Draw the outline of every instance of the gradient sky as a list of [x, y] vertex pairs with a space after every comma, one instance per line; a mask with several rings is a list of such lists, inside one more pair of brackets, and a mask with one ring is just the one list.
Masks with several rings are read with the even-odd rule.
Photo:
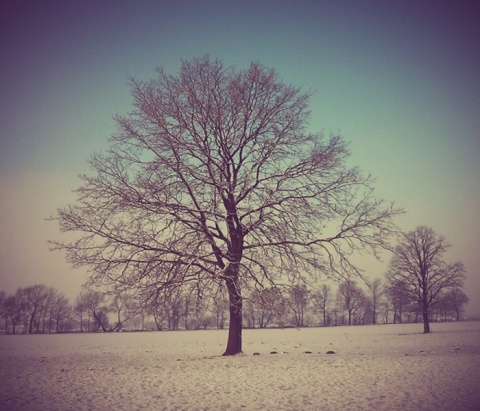
[[[12, 294], [18, 287], [41, 283], [58, 288], [73, 301], [86, 277], [86, 269], [70, 269], [62, 254], [49, 252], [48, 239], [61, 238], [55, 223], [44, 220], [74, 198], [70, 192], [80, 184], [77, 175], [88, 171], [87, 160], [92, 153], [108, 146], [107, 139], [115, 129], [113, 114], [125, 114], [132, 109], [127, 79], [132, 76], [144, 81], [153, 78], [157, 65], [176, 73], [180, 60], [207, 55], [244, 69], [253, 59], [277, 70], [283, 81], [317, 91], [312, 101], [311, 131], [340, 132], [351, 145], [351, 162], [377, 177], [377, 196], [403, 207], [408, 212], [397, 220], [402, 229], [411, 230], [420, 225], [429, 225], [453, 244], [446, 261], [463, 260], [467, 269], [466, 291], [471, 300], [466, 312], [480, 316], [480, 158], [480, 13], [472, 1], [246, 1], [47, 1], [19, 2], [3, 8], [0, 18], [0, 288]], [[365, 261], [363, 268], [371, 277], [383, 277], [387, 265]]]

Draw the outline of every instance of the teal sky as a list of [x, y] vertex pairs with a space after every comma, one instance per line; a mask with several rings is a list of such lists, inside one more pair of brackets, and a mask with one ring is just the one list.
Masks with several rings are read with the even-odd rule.
[[[241, 68], [255, 60], [276, 69], [283, 81], [317, 91], [311, 103], [311, 131], [339, 132], [351, 145], [351, 162], [377, 177], [377, 196], [393, 201], [408, 212], [397, 221], [404, 230], [410, 230], [421, 224], [431, 226], [452, 244], [446, 260], [463, 260], [468, 276], [465, 289], [471, 300], [467, 312], [480, 315], [480, 206], [480, 16], [479, 7], [470, 1], [223, 1], [90, 1], [72, 2], [47, 0], [40, 2], [26, 1], [4, 8], [0, 17], [0, 224], [0, 288], [12, 294], [19, 286], [43, 283], [58, 288], [73, 300], [85, 278], [85, 270], [70, 270], [62, 254], [49, 252], [46, 240], [60, 237], [56, 225], [43, 219], [73, 199], [71, 191], [79, 185], [78, 174], [88, 171], [87, 160], [92, 152], [107, 148], [107, 139], [115, 129], [112, 115], [132, 110], [127, 79], [132, 76], [145, 81], [154, 77], [156, 65], [176, 73], [181, 60], [208, 55]], [[372, 277], [382, 277], [387, 265], [365, 261], [363, 267]]]

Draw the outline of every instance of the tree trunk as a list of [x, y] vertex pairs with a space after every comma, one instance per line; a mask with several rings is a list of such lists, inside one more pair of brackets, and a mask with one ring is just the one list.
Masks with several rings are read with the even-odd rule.
[[80, 332], [82, 333], [84, 332], [83, 325], [83, 312], [84, 311], [80, 312]]
[[429, 333], [430, 331], [429, 316], [428, 309], [424, 308], [423, 308], [422, 312], [423, 314], [424, 332], [425, 333]]
[[226, 279], [226, 283], [229, 296], [230, 310], [230, 318], [228, 340], [226, 349], [223, 355], [228, 356], [234, 355], [242, 353], [242, 299], [238, 283], [238, 279], [235, 275]]
[[31, 313], [29, 325], [29, 334], [32, 334], [33, 333], [33, 329], [34, 323], [35, 311], [32, 315]]
[[107, 332], [108, 331], [104, 324], [99, 316], [96, 312], [94, 312], [92, 313], [99, 326], [100, 326], [103, 332]]

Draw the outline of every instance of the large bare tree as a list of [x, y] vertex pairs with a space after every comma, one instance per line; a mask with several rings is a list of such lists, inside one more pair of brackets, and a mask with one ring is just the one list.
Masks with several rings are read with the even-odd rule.
[[444, 237], [436, 233], [431, 227], [419, 226], [414, 230], [404, 234], [400, 242], [396, 247], [389, 267], [388, 278], [392, 284], [401, 284], [408, 293], [413, 301], [417, 302], [422, 310], [424, 333], [430, 333], [429, 311], [443, 290], [458, 287], [462, 285], [465, 274], [464, 266], [460, 261], [448, 265], [443, 259], [443, 255], [450, 246], [446, 241]]
[[90, 162], [94, 175], [83, 176], [76, 203], [59, 210], [57, 216], [62, 231], [81, 233], [76, 241], [56, 243], [56, 248], [65, 250], [72, 265], [91, 267], [90, 285], [137, 289], [145, 302], [157, 300], [158, 295], [172, 288], [193, 284], [202, 289], [214, 289], [222, 282], [228, 291], [230, 306], [229, 333], [225, 356], [242, 352], [242, 287], [273, 287], [280, 280], [284, 284], [320, 274], [333, 275], [346, 271], [359, 273], [348, 257], [357, 250], [376, 253], [379, 247], [388, 247], [388, 237], [395, 228], [391, 219], [399, 210], [372, 197], [372, 179], [345, 165], [349, 153], [340, 136], [324, 137], [321, 133], [311, 134], [307, 130], [311, 94], [280, 81], [275, 71], [253, 62], [245, 71], [225, 66], [219, 61], [205, 57], [182, 62], [179, 74], [171, 75], [159, 68], [157, 78], [148, 82], [130, 80], [135, 110], [126, 116], [117, 116], [118, 132], [111, 138], [111, 147], [107, 153], [93, 155]]

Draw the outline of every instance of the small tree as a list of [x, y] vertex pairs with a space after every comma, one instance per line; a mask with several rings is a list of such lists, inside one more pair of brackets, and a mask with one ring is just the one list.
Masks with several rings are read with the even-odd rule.
[[412, 302], [411, 297], [406, 286], [402, 281], [396, 280], [395, 281], [388, 277], [388, 282], [385, 288], [385, 293], [387, 300], [391, 302], [393, 309], [393, 322], [394, 324], [403, 322], [403, 315], [404, 309]]
[[2, 311], [5, 321], [5, 332], [7, 335], [10, 331], [10, 326], [13, 334], [15, 334], [17, 329], [17, 324], [20, 324], [24, 316], [25, 312], [22, 301], [19, 298], [17, 294], [13, 295], [10, 295], [5, 298], [2, 305]]
[[376, 278], [373, 282], [369, 283], [368, 286], [370, 293], [371, 300], [372, 306], [372, 323], [375, 324], [377, 323], [377, 312], [378, 308], [380, 305], [380, 300], [384, 293], [383, 289], [382, 288], [382, 283], [380, 279]]
[[305, 326], [305, 315], [309, 302], [310, 293], [305, 285], [296, 285], [291, 288], [290, 293], [289, 304], [291, 311], [293, 315], [293, 325], [297, 327], [301, 327]]
[[443, 255], [450, 246], [446, 242], [444, 237], [437, 234], [430, 227], [420, 226], [413, 231], [404, 234], [399, 244], [395, 249], [389, 268], [388, 276], [392, 283], [402, 284], [412, 300], [417, 302], [421, 308], [425, 333], [430, 333], [430, 326], [429, 311], [442, 291], [461, 286], [465, 276], [463, 263], [459, 262], [448, 264], [443, 261]]
[[461, 288], [457, 286], [451, 289], [445, 294], [444, 298], [446, 303], [446, 307], [450, 310], [454, 312], [456, 320], [459, 321], [464, 310], [464, 306], [468, 303], [469, 299], [468, 297]]
[[[97, 331], [100, 329], [106, 333], [109, 329], [109, 322], [108, 317], [109, 309], [105, 303], [105, 294], [89, 290], [83, 290], [77, 300], [77, 308], [81, 307], [89, 314], [89, 331]], [[91, 318], [94, 322], [90, 321]]]
[[214, 307], [213, 307], [215, 318], [215, 322], [217, 329], [224, 329], [225, 325], [226, 318], [229, 311], [229, 301], [228, 296], [224, 287], [220, 285], [217, 289], [213, 299], [214, 303]]
[[[89, 331], [90, 329], [89, 318], [90, 320], [90, 315], [87, 309], [85, 299], [84, 297], [85, 293], [83, 290], [76, 298], [75, 302], [73, 306], [73, 311], [77, 318], [78, 323], [80, 326], [80, 332]], [[84, 322], [87, 321], [87, 324]]]
[[348, 325], [352, 325], [352, 321], [353, 317], [361, 308], [365, 301], [365, 296], [363, 290], [358, 287], [355, 281], [350, 279], [346, 279], [339, 285], [337, 294], [339, 303], [340, 303], [342, 308], [344, 308], [347, 313], [348, 317]]
[[313, 292], [312, 298], [314, 302], [316, 310], [318, 310], [321, 312], [323, 321], [323, 326], [329, 325], [329, 321], [328, 306], [330, 301], [331, 295], [331, 287], [327, 284], [322, 284], [319, 290]]
[[214, 322], [212, 317], [208, 313], [209, 305], [212, 301], [209, 295], [204, 295], [200, 289], [192, 288], [183, 293], [182, 297], [183, 307], [183, 311], [184, 329], [200, 329], [201, 327], [205, 328]]
[[358, 272], [349, 257], [355, 249], [375, 253], [380, 247], [388, 247], [388, 239], [394, 227], [391, 219], [400, 211], [374, 198], [371, 178], [345, 165], [349, 153], [345, 144], [339, 136], [324, 137], [321, 133], [311, 134], [307, 130], [311, 94], [281, 82], [275, 71], [254, 62], [243, 72], [206, 57], [182, 62], [179, 75], [170, 75], [160, 68], [156, 80], [145, 83], [131, 80], [135, 109], [129, 116], [116, 116], [119, 128], [107, 153], [94, 155], [90, 162], [95, 175], [82, 177], [83, 183], [77, 191], [77, 202], [58, 211], [58, 219], [62, 231], [81, 233], [76, 242], [55, 242], [55, 247], [66, 251], [68, 259], [75, 266], [88, 265], [91, 270], [90, 285], [137, 289], [145, 301], [163, 292], [195, 282], [206, 288], [215, 289], [223, 282], [229, 297], [229, 331], [225, 356], [242, 353], [242, 289], [261, 284], [265, 287], [288, 281], [295, 284], [306, 276], [335, 275], [345, 271]]
[[72, 308], [69, 300], [65, 297], [63, 293], [56, 292], [56, 296], [51, 308], [51, 317], [55, 325], [55, 332], [60, 333], [69, 330], [71, 319]]
[[115, 323], [110, 331], [117, 331], [121, 330], [123, 326], [127, 321], [133, 317], [133, 310], [130, 309], [129, 303], [129, 296], [123, 293], [119, 293], [112, 296], [112, 299], [109, 308], [111, 312], [115, 313], [116, 316]]
[[4, 325], [5, 333], [8, 333], [8, 315], [5, 308], [5, 302], [7, 298], [7, 294], [4, 290], [0, 290], [0, 315], [4, 320]]
[[17, 289], [16, 296], [24, 312], [25, 318], [25, 322], [28, 328], [28, 333], [31, 334], [35, 332], [40, 332], [41, 319], [46, 313], [46, 302], [49, 297], [49, 290], [45, 285], [41, 284]]
[[285, 318], [287, 310], [287, 305], [280, 289], [278, 288], [266, 288], [259, 291], [255, 300], [255, 304], [259, 312], [258, 321], [260, 328], [265, 328], [275, 320], [279, 321], [281, 324], [285, 324]]

